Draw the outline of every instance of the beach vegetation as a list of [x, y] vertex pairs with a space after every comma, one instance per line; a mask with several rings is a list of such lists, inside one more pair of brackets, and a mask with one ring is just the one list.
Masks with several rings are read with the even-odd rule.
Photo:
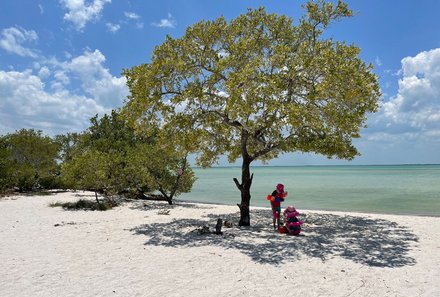
[[10, 173], [12, 168], [8, 156], [7, 143], [6, 145], [5, 137], [0, 137], [0, 194], [2, 194], [6, 192], [11, 185], [10, 178]]
[[181, 193], [190, 191], [195, 178], [193, 173], [187, 162], [186, 155], [182, 154], [169, 145], [164, 145], [156, 139], [153, 134], [146, 137], [136, 133], [133, 128], [129, 127], [115, 110], [109, 115], [105, 115], [99, 119], [97, 115], [91, 119], [91, 125], [86, 131], [79, 135], [71, 135], [60, 138], [65, 145], [62, 168], [62, 175], [66, 185], [72, 189], [92, 190], [107, 197], [123, 195], [133, 198], [142, 197], [147, 193], [158, 191], [163, 195], [163, 199], [172, 204], [175, 197]]
[[115, 205], [109, 201], [96, 201], [85, 199], [79, 199], [78, 201], [72, 202], [58, 202], [52, 203], [51, 202], [50, 207], [61, 207], [66, 210], [95, 210], [104, 211], [112, 209]]
[[160, 132], [162, 138], [171, 141], [181, 151], [197, 154], [196, 164], [204, 167], [211, 166], [218, 161], [219, 156], [226, 155], [231, 163], [241, 160], [242, 166], [241, 180], [233, 179], [241, 194], [239, 226], [250, 226], [250, 193], [253, 177], [250, 168], [251, 163], [257, 160], [265, 162], [287, 152], [301, 152], [322, 154], [329, 158], [352, 159], [360, 154], [352, 142], [353, 138], [358, 138], [368, 114], [377, 111], [380, 94], [377, 76], [373, 72], [373, 66], [364, 62], [359, 56], [360, 50], [357, 46], [341, 41], [337, 41], [323, 35], [330, 25], [346, 17], [352, 16], [352, 12], [344, 2], [332, 3], [320, 0], [306, 2], [304, 15], [296, 21], [287, 16], [267, 13], [264, 8], [253, 9], [229, 21], [223, 17], [213, 20], [199, 22], [188, 28], [181, 38], [169, 37], [154, 49], [150, 62], [123, 70], [130, 92], [121, 111], [130, 124], [147, 135]]
[[21, 192], [55, 188], [60, 184], [58, 155], [59, 145], [55, 140], [48, 136], [43, 135], [42, 131], [31, 129], [23, 129], [0, 137], [0, 190], [12, 189], [14, 188]]
[[61, 164], [71, 160], [73, 157], [76, 148], [79, 142], [82, 133], [78, 133], [74, 132], [76, 133], [69, 133], [56, 135], [54, 138], [55, 140], [59, 145], [59, 152], [58, 158]]

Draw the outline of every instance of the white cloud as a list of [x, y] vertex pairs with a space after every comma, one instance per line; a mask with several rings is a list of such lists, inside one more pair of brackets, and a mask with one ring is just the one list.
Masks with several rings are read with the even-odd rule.
[[44, 14], [44, 7], [40, 4], [38, 4], [38, 6], [40, 10], [40, 14]]
[[174, 28], [176, 27], [177, 23], [173, 16], [169, 13], [168, 12], [168, 17], [165, 19], [161, 19], [159, 23], [152, 23], [153, 26], [159, 27], [163, 27]]
[[124, 12], [124, 14], [127, 18], [136, 20], [140, 18], [140, 16], [135, 13], [131, 12]]
[[52, 134], [62, 133], [68, 131], [77, 131], [81, 130], [87, 126], [89, 118], [93, 116], [97, 113], [104, 113], [106, 110], [92, 99], [85, 96], [79, 96], [71, 93], [65, 90], [58, 92], [46, 92], [44, 83], [39, 77], [34, 75], [31, 70], [26, 70], [22, 72], [10, 71], [8, 72], [0, 71], [0, 92], [2, 99], [0, 107], [0, 116], [2, 120], [0, 124], [0, 131], [2, 134], [24, 128], [29, 128], [40, 129], [47, 133]]
[[378, 66], [382, 66], [382, 62], [380, 58], [378, 57], [376, 57], [375, 60], [376, 65]]
[[54, 72], [54, 76], [53, 76], [55, 80], [53, 83], [55, 84], [55, 86], [59, 84], [63, 86], [67, 86], [70, 82], [70, 81], [69, 77], [65, 71], [61, 70], [57, 70]]
[[[375, 140], [374, 137], [386, 138], [387, 136], [391, 139], [397, 137], [411, 141], [419, 140], [426, 141], [435, 141], [432, 136], [440, 134], [440, 48], [422, 52], [413, 57], [405, 57], [401, 62], [403, 68], [399, 71], [402, 76], [398, 81], [399, 88], [397, 94], [384, 103], [378, 114], [372, 116], [369, 123], [373, 133], [368, 136]], [[380, 135], [375, 135], [378, 133], [383, 133]]]
[[27, 48], [22, 45], [27, 42], [33, 42], [38, 40], [38, 36], [36, 32], [32, 30], [28, 31], [19, 27], [10, 27], [1, 31], [0, 43], [0, 47], [10, 53], [16, 54], [24, 57], [28, 56], [29, 57], [35, 58], [39, 55], [34, 50]]
[[131, 21], [135, 21], [136, 25], [136, 26], [138, 29], [142, 29], [144, 26], [144, 25], [141, 21], [140, 22], [141, 18], [138, 14], [131, 12], [124, 12], [125, 17], [131, 22]]
[[106, 26], [108, 30], [109, 31], [113, 33], [115, 33], [120, 30], [121, 26], [119, 24], [115, 24], [111, 23], [107, 22], [109, 23], [106, 23]]
[[126, 85], [126, 81], [124, 77], [113, 77], [108, 70], [101, 65], [105, 62], [105, 57], [98, 49], [93, 52], [87, 50], [83, 55], [76, 57], [70, 61], [64, 63], [63, 68], [71, 74], [80, 80], [82, 88], [86, 93], [90, 95], [98, 102], [106, 106], [120, 106], [124, 98], [129, 94]]
[[49, 77], [51, 73], [48, 67], [44, 66], [40, 68], [38, 72], [38, 76], [42, 79], [45, 79]]
[[81, 55], [65, 61], [59, 61], [52, 59], [39, 62], [44, 66], [34, 65], [40, 67], [33, 70], [29, 69], [21, 72], [15, 71], [0, 71], [0, 119], [0, 135], [23, 128], [31, 128], [40, 129], [52, 135], [72, 131], [81, 131], [88, 127], [90, 118], [96, 114], [108, 113], [122, 104], [122, 100], [128, 95], [125, 77], [113, 77], [108, 69], [104, 67], [105, 57], [99, 50], [85, 52]]
[[101, 17], [101, 13], [106, 3], [111, 3], [111, 0], [93, 0], [91, 4], [85, 3], [85, 0], [60, 0], [60, 3], [69, 11], [64, 15], [64, 19], [70, 22], [75, 26], [76, 30], [81, 31], [85, 26], [88, 22], [97, 20]]
[[128, 94], [128, 90], [125, 77], [116, 77], [112, 76], [109, 70], [103, 66], [106, 59], [104, 55], [98, 50], [93, 51], [86, 50], [83, 54], [66, 61], [60, 62], [51, 61], [52, 65], [56, 65], [58, 69], [55, 76], [56, 82], [64, 85], [75, 84], [80, 84], [80, 90], [104, 106], [110, 108], [114, 108], [121, 105], [124, 99]]

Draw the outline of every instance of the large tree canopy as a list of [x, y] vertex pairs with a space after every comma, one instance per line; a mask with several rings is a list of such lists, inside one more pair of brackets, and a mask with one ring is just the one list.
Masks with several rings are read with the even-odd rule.
[[131, 93], [128, 97], [123, 112], [132, 123], [143, 129], [160, 125], [178, 145], [192, 152], [199, 152], [197, 161], [199, 165], [208, 166], [216, 162], [220, 155], [226, 154], [230, 162], [242, 159], [242, 173], [241, 182], [235, 181], [241, 192], [241, 214], [240, 225], [250, 225], [249, 207], [252, 178], [249, 167], [253, 160], [269, 160], [284, 152], [313, 152], [331, 157], [353, 159], [358, 153], [352, 142], [352, 138], [357, 138], [368, 113], [376, 111], [380, 94], [377, 79], [372, 70], [372, 66], [365, 63], [358, 56], [360, 52], [358, 47], [323, 37], [322, 33], [332, 22], [351, 15], [347, 5], [339, 0], [336, 5], [320, 0], [306, 3], [307, 14], [295, 25], [292, 19], [284, 15], [268, 14], [264, 8], [252, 10], [228, 22], [222, 17], [212, 21], [202, 21], [188, 28], [182, 38], [174, 39], [168, 36], [163, 44], [155, 48], [151, 62], [124, 71]]

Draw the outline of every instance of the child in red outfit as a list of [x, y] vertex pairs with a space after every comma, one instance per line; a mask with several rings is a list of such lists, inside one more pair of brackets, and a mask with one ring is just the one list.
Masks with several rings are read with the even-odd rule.
[[284, 185], [279, 183], [276, 187], [276, 189], [272, 194], [268, 196], [268, 200], [270, 198], [271, 205], [273, 213], [273, 224], [274, 230], [279, 230], [280, 226], [281, 203], [281, 201], [282, 203], [287, 195], [287, 192], [284, 191]]

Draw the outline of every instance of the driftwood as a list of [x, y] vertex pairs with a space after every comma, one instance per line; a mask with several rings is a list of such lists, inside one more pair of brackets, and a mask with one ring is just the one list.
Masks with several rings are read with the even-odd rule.
[[233, 222], [225, 220], [224, 222], [224, 226], [228, 228], [232, 228], [233, 226]]
[[210, 226], [203, 226], [194, 230], [195, 231], [200, 235], [209, 234], [211, 234], [212, 233], [209, 227]]
[[213, 234], [219, 235], [223, 235], [223, 232], [221, 231], [223, 224], [223, 220], [220, 218], [218, 218], [217, 221], [215, 228], [215, 231], [212, 231], [210, 227], [206, 225], [202, 226], [191, 231], [192, 232], [197, 232], [198, 235]]
[[159, 210], [157, 214], [160, 215], [169, 215], [170, 214], [170, 210], [166, 209], [162, 209], [164, 210]]

